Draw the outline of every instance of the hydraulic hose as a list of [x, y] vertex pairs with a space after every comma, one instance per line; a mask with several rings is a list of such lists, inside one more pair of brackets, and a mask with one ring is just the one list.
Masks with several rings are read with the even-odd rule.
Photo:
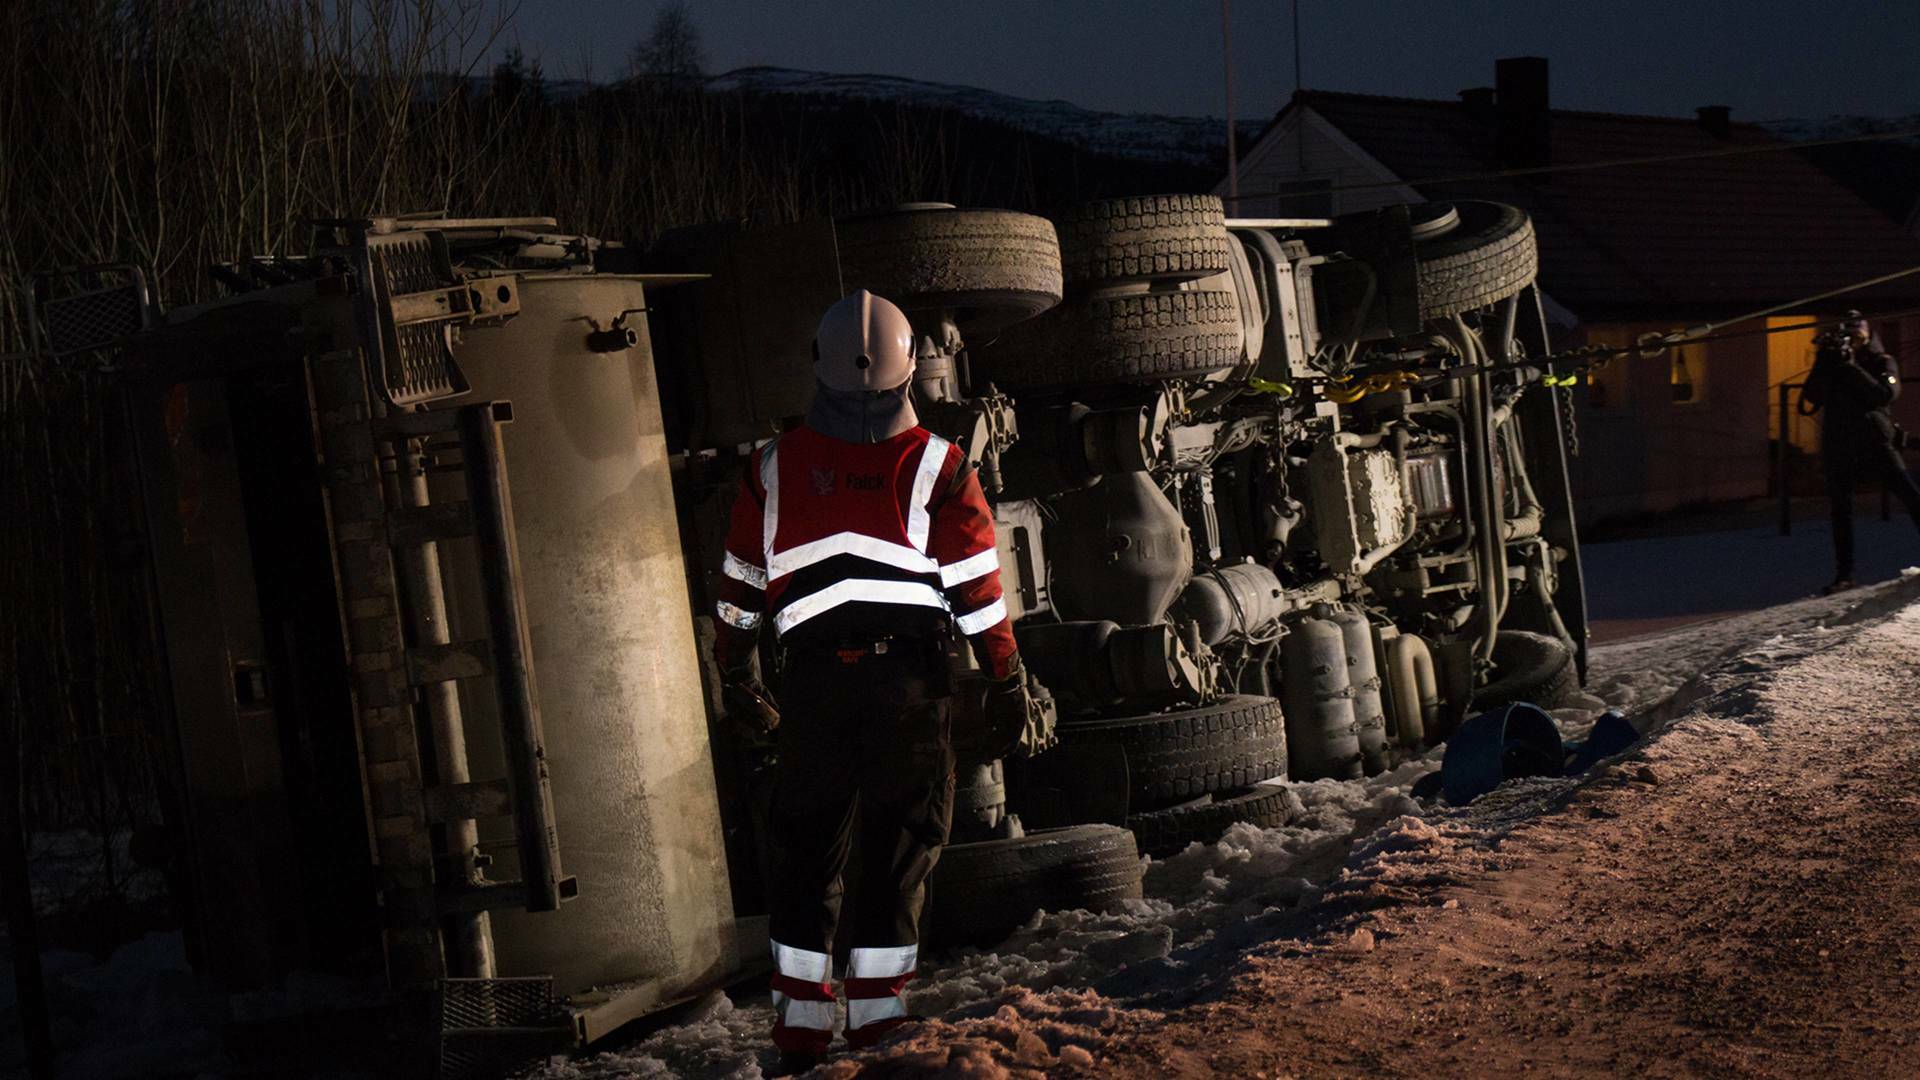
[[[1478, 376], [1485, 443], [1485, 452], [1481, 455], [1482, 467], [1486, 471], [1488, 496], [1487, 517], [1490, 528], [1490, 543], [1496, 575], [1498, 601], [1495, 609], [1494, 632], [1504, 619], [1511, 596], [1511, 583], [1508, 577], [1507, 555], [1503, 536], [1505, 528], [1505, 509], [1503, 493], [1498, 489], [1493, 468], [1496, 432], [1494, 425], [1495, 410], [1492, 398], [1491, 375], [1485, 370], [1489, 359], [1484, 343], [1477, 336], [1473, 338], [1483, 368]], [[1493, 643], [1491, 637], [1486, 645], [1487, 657], [1491, 657]]]
[[1491, 394], [1484, 368], [1488, 359], [1481, 341], [1460, 316], [1455, 315], [1452, 328], [1455, 344], [1471, 371], [1462, 381], [1462, 399], [1471, 447], [1463, 447], [1463, 463], [1468, 473], [1476, 527], [1481, 577], [1481, 597], [1478, 605], [1483, 634], [1475, 653], [1482, 659], [1490, 661], [1498, 627], [1506, 605], [1506, 585], [1501, 520], [1503, 513], [1495, 486], [1490, 457], [1493, 447], [1489, 423], [1491, 419]]
[[1521, 439], [1516, 428], [1517, 420], [1510, 420], [1499, 429], [1503, 444], [1506, 448], [1509, 472], [1520, 503], [1518, 513], [1503, 524], [1503, 540], [1510, 541], [1539, 537], [1544, 525], [1544, 509], [1534, 490], [1521, 453]]

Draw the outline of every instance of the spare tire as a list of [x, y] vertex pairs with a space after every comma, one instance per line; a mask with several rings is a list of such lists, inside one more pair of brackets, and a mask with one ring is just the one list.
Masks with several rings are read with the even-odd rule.
[[951, 845], [943, 849], [929, 880], [928, 908], [922, 924], [922, 939], [930, 950], [966, 945], [989, 946], [1000, 941], [1041, 910], [1114, 910], [1125, 901], [1141, 899], [1143, 869], [1133, 835], [1119, 826], [1098, 824], [1041, 830], [1020, 838]]
[[984, 377], [1005, 389], [1035, 389], [1133, 383], [1194, 377], [1237, 366], [1243, 354], [1244, 331], [1237, 297], [1231, 289], [1194, 290], [1096, 295], [1076, 299], [1024, 325], [1013, 327], [997, 339], [969, 353], [977, 385]]
[[1245, 791], [1217, 793], [1210, 801], [1129, 815], [1127, 823], [1143, 853], [1158, 857], [1177, 853], [1192, 842], [1211, 843], [1219, 839], [1233, 824], [1244, 822], [1263, 828], [1275, 828], [1288, 824], [1301, 804], [1286, 787], [1278, 785], [1259, 785]]
[[1063, 722], [1056, 728], [1062, 743], [1104, 743], [1118, 746], [1126, 757], [1131, 807], [1138, 812], [1225, 790], [1248, 787], [1263, 780], [1286, 777], [1287, 756], [1285, 723], [1279, 699], [1249, 695], [1230, 695], [1208, 705], [1188, 707], [1164, 713], [1115, 719]]
[[1225, 228], [1222, 202], [1217, 196], [1185, 194], [1101, 199], [1083, 203], [1058, 219], [1063, 275], [1068, 286], [1149, 280], [1175, 281], [1192, 280], [1228, 270], [1231, 239]]
[[1569, 647], [1559, 638], [1527, 631], [1503, 630], [1497, 633], [1492, 657], [1493, 671], [1491, 680], [1473, 694], [1472, 708], [1483, 711], [1518, 702], [1526, 702], [1546, 710], [1564, 705], [1579, 688], [1578, 674]]
[[1459, 218], [1458, 224], [1430, 240], [1416, 242], [1417, 290], [1421, 321], [1444, 318], [1480, 308], [1510, 297], [1534, 280], [1538, 265], [1537, 245], [1532, 221], [1522, 210], [1505, 204], [1479, 201], [1459, 201], [1452, 204]]
[[951, 309], [963, 334], [989, 334], [1055, 306], [1063, 295], [1059, 247], [1053, 224], [1045, 218], [1011, 211], [916, 207], [854, 215], [835, 219], [842, 290], [868, 289], [908, 310]]

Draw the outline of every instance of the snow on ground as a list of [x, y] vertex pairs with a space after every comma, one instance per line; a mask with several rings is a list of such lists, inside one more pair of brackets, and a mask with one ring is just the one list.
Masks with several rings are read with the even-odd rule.
[[[967, 949], [925, 964], [909, 998], [916, 1013], [954, 1018], [991, 1016], [1010, 994], [1091, 989], [1108, 1001], [1138, 1003], [1185, 987], [1221, 966], [1222, 958], [1266, 937], [1260, 929], [1280, 915], [1318, 898], [1320, 886], [1344, 863], [1352, 840], [1396, 819], [1412, 821], [1423, 809], [1408, 793], [1415, 780], [1438, 768], [1439, 751], [1361, 782], [1320, 781], [1292, 786], [1301, 806], [1290, 825], [1272, 830], [1237, 824], [1215, 845], [1194, 845], [1167, 860], [1148, 860], [1144, 900], [1108, 914], [1075, 911], [1043, 913], [991, 951]], [[662, 1030], [635, 1044], [578, 1061], [558, 1060], [537, 1075], [555, 1080], [626, 1077], [758, 1077], [777, 1055], [768, 1038], [772, 1010], [758, 999], [743, 1004], [715, 994], [689, 1022]]]
[[[909, 1000], [914, 1011], [958, 1021], [969, 1034], [996, 1041], [1039, 1064], [1073, 1061], [1120, 1009], [1154, 1008], [1192, 997], [1196, 986], [1222, 977], [1245, 948], [1277, 937], [1282, 919], [1320, 900], [1362, 902], [1372, 893], [1430, 886], [1429, 867], [1445, 856], [1457, 872], [1462, 846], [1489, 864], [1499, 860], [1495, 841], [1515, 825], [1561, 802], [1578, 782], [1564, 779], [1515, 780], [1463, 809], [1423, 803], [1410, 795], [1413, 783], [1439, 767], [1439, 750], [1375, 778], [1293, 785], [1301, 806], [1290, 825], [1272, 830], [1238, 824], [1214, 845], [1195, 845], [1166, 860], [1148, 860], [1144, 900], [1116, 913], [1046, 912], [991, 951], [969, 950], [925, 964]], [[1592, 650], [1589, 692], [1627, 711], [1644, 733], [1665, 724], [1679, 709], [1751, 683], [1774, 665], [1820, 647], [1836, 628], [1896, 611], [1920, 597], [1920, 571], [1911, 571], [1884, 585], [1834, 597], [1810, 599]], [[577, 1060], [555, 1058], [538, 1077], [573, 1080], [621, 1077], [757, 1077], [777, 1057], [767, 1037], [772, 1011], [763, 1004], [713, 995], [690, 1021], [661, 1030], [630, 1045]], [[1740, 725], [1707, 717], [1688, 720], [1688, 730], [1729, 741], [1752, 736]], [[1572, 736], [1598, 711], [1588, 707], [1561, 717]], [[912, 1040], [888, 1050], [888, 1064], [912, 1065]], [[967, 1060], [970, 1050], [943, 1048], [941, 1062]], [[1359, 933], [1332, 947], [1369, 950]]]

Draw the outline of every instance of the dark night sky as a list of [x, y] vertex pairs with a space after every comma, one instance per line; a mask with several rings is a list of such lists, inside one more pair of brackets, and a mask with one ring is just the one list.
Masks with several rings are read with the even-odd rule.
[[[1920, 5], [1911, 0], [1748, 1], [1709, 3], [1686, 0], [1301, 0], [1305, 84], [1314, 88], [1447, 98], [1463, 87], [1490, 84], [1494, 58], [1532, 53], [1550, 58], [1555, 106], [1682, 116], [1703, 103], [1730, 104], [1737, 118], [1757, 120], [1848, 114], [1887, 116], [1920, 113]], [[1063, 99], [1094, 109], [1211, 116], [1223, 113], [1220, 6], [1212, 0], [691, 0], [712, 73], [757, 64], [844, 73], [880, 73], [977, 86], [1019, 96]], [[520, 45], [555, 76], [616, 75], [656, 9], [651, 0], [523, 0], [514, 24]], [[1233, 0], [1233, 29], [1240, 116], [1263, 118], [1281, 106], [1293, 87], [1291, 9], [1288, 0]]]

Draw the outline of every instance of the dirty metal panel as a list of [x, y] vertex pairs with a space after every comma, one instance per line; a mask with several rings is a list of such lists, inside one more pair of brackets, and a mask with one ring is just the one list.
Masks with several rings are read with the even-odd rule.
[[416, 685], [479, 677], [491, 673], [492, 644], [486, 638], [438, 644], [420, 644], [408, 649], [409, 681]]
[[155, 581], [167, 647], [186, 799], [194, 829], [191, 871], [202, 963], [225, 984], [237, 987], [260, 986], [291, 959], [284, 951], [298, 943], [275, 935], [276, 925], [292, 931], [286, 912], [299, 911], [283, 773], [272, 685], [265, 679], [265, 648], [224, 380], [159, 387], [136, 410], [142, 474], [154, 547]]
[[436, 823], [507, 815], [512, 811], [511, 790], [503, 778], [492, 780], [440, 786], [428, 789], [425, 793], [428, 819]]

